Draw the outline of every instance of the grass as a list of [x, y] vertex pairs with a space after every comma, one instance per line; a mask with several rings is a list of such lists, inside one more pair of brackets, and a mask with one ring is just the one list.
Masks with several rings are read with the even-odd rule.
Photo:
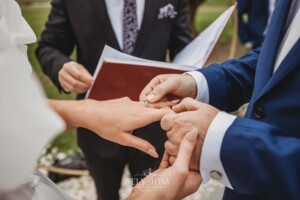
[[[218, 0], [207, 0], [205, 4], [200, 7], [197, 11], [197, 14], [195, 19], [196, 29], [199, 33], [203, 30], [214, 20], [227, 8], [231, 5], [231, 0], [220, 1]], [[35, 51], [37, 44], [30, 44], [28, 50], [29, 60], [31, 63], [33, 68], [41, 82], [44, 88], [46, 94], [48, 98], [57, 99], [74, 99], [75, 96], [73, 95], [60, 94], [52, 83], [49, 78], [44, 75], [38, 62], [35, 56]], [[43, 30], [44, 30], [46, 20], [47, 20], [50, 8], [46, 7], [42, 7], [32, 6], [28, 5], [21, 6], [23, 15], [30, 25], [39, 39]], [[59, 151], [65, 152], [71, 150], [78, 151], [76, 140], [76, 135], [74, 130], [72, 131], [68, 131], [63, 133], [51, 142], [50, 147], [57, 147]], [[225, 30], [220, 40], [220, 43], [225, 45], [229, 43], [232, 33], [232, 24], [230, 23]], [[48, 0], [32, 0], [29, 2], [43, 2]], [[71, 56], [74, 57], [75, 53]]]
[[[220, 14], [226, 10], [229, 6], [224, 5], [220, 6], [215, 6], [207, 4], [204, 5], [198, 8], [197, 13], [195, 19], [195, 24], [196, 30], [199, 34], [202, 31], [212, 23]], [[232, 33], [232, 28], [233, 24], [231, 20], [226, 27], [219, 41], [219, 43], [224, 44], [229, 42], [227, 41], [230, 41]]]

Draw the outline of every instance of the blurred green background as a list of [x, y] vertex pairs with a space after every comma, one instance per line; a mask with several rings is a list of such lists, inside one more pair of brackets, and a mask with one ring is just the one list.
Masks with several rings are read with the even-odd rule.
[[[43, 30], [50, 11], [50, 1], [46, 0], [18, 0], [19, 4], [20, 3], [23, 15], [34, 31], [39, 39]], [[207, 0], [204, 4], [199, 7], [195, 19], [195, 26], [198, 33], [204, 29], [214, 20], [227, 8], [231, 5], [232, 0]], [[52, 83], [43, 73], [37, 60], [35, 56], [35, 51], [37, 44], [30, 44], [29, 47], [28, 55], [33, 68], [40, 80], [45, 90], [47, 96], [52, 99], [74, 99], [76, 95], [72, 94], [68, 95], [64, 94], [58, 92], [56, 88]], [[78, 152], [78, 148], [76, 144], [76, 135], [74, 130], [65, 132], [60, 135], [51, 142], [48, 149], [50, 149], [55, 146], [61, 152], [73, 151]], [[232, 22], [230, 22], [223, 34], [217, 47], [224, 46], [228, 47], [230, 43], [232, 34]], [[75, 53], [71, 56], [75, 58]]]

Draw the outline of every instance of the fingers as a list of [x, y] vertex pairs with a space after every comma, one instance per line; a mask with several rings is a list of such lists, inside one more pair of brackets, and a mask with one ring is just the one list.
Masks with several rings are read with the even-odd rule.
[[178, 152], [178, 146], [174, 144], [170, 141], [168, 141], [170, 140], [166, 141], [164, 145], [165, 147], [165, 152], [169, 154], [171, 156], [177, 156]]
[[166, 101], [154, 103], [149, 103], [149, 107], [152, 108], [160, 109], [161, 108], [168, 107], [172, 107], [176, 105], [176, 104], [180, 102], [180, 100], [176, 99], [178, 100]]
[[132, 147], [144, 152], [155, 158], [157, 158], [159, 157], [156, 151], [155, 147], [145, 140], [142, 139], [130, 134], [131, 133], [122, 133], [120, 138], [116, 142], [122, 145]]
[[170, 155], [165, 151], [161, 162], [160, 165], [159, 169], [160, 168], [168, 168], [170, 166], [169, 159]]
[[165, 116], [161, 119], [161, 128], [166, 131], [167, 131], [171, 130], [174, 125], [175, 118], [178, 117], [174, 114], [170, 114]]
[[140, 128], [145, 126], [149, 124], [154, 122], [159, 121], [163, 118], [162, 117], [172, 112], [171, 110], [166, 108], [162, 109], [144, 108], [144, 114], [140, 117], [138, 127], [134, 127], [134, 129]]
[[69, 89], [73, 87], [68, 83], [63, 80], [62, 81], [60, 77], [59, 79], [60, 85], [61, 85], [63, 89], [67, 92], [68, 92], [72, 91]]
[[74, 91], [87, 90], [89, 89], [90, 85], [84, 83], [77, 80], [67, 73], [60, 77], [60, 79], [61, 85], [65, 87], [64, 88], [70, 91]]
[[174, 164], [174, 167], [179, 170], [179, 171], [184, 173], [189, 171], [189, 166], [190, 162], [197, 140], [198, 134], [198, 130], [195, 128], [186, 134], [186, 135], [182, 141], [182, 142], [180, 145], [178, 155]]
[[77, 76], [78, 80], [80, 80], [82, 82], [87, 84], [90, 85], [93, 83], [93, 78], [91, 74], [81, 65], [78, 65], [77, 69], [79, 70], [80, 74], [78, 74], [78, 78]]
[[190, 125], [185, 123], [179, 119], [176, 119], [176, 121], [175, 119], [172, 127], [171, 130], [167, 131], [167, 136], [170, 142], [171, 142], [175, 145], [177, 145], [179, 146], [182, 140], [188, 131], [192, 130], [193, 126]]
[[72, 92], [79, 93], [83, 93], [87, 91], [89, 89], [93, 82], [93, 78], [85, 68], [81, 65], [77, 63], [65, 63], [63, 67], [59, 72], [59, 81], [62, 87], [67, 90]]
[[172, 108], [176, 113], [188, 111], [191, 111], [199, 109], [203, 103], [197, 101], [191, 98], [186, 98], [184, 99], [178, 104], [172, 107]]
[[171, 156], [170, 155], [169, 160], [170, 165], [173, 165], [175, 162], [177, 157], [175, 156]]
[[177, 87], [178, 83], [177, 83], [176, 79], [170, 78], [166, 80], [158, 85], [155, 86], [151, 92], [147, 95], [146, 99], [151, 103], [157, 102], [158, 101], [165, 97], [168, 93], [171, 93], [177, 89]]
[[142, 91], [140, 95], [140, 100], [145, 99], [152, 91], [154, 87], [160, 84], [159, 77], [160, 76], [157, 76], [151, 80], [145, 87]]

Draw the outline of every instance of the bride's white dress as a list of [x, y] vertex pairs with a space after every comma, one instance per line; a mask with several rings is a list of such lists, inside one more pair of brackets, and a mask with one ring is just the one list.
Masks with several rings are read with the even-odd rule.
[[36, 79], [31, 73], [31, 67], [28, 61], [27, 54], [27, 44], [35, 42], [36, 38], [32, 30], [22, 16], [18, 4], [13, 0], [0, 0], [0, 89], [1, 93], [0, 102], [0, 199], [11, 200], [21, 199], [48, 200], [65, 200], [70, 198], [45, 176], [38, 171], [35, 171], [36, 162], [42, 149], [50, 140], [53, 137], [64, 129], [64, 123], [58, 115], [50, 109]]

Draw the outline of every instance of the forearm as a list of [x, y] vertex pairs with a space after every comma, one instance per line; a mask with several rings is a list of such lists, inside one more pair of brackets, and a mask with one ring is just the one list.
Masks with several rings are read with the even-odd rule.
[[73, 101], [57, 100], [48, 100], [49, 105], [63, 118], [66, 124], [66, 129], [69, 129], [81, 127], [87, 127], [88, 118], [87, 113], [88, 106], [87, 101], [90, 101], [88, 100]]

